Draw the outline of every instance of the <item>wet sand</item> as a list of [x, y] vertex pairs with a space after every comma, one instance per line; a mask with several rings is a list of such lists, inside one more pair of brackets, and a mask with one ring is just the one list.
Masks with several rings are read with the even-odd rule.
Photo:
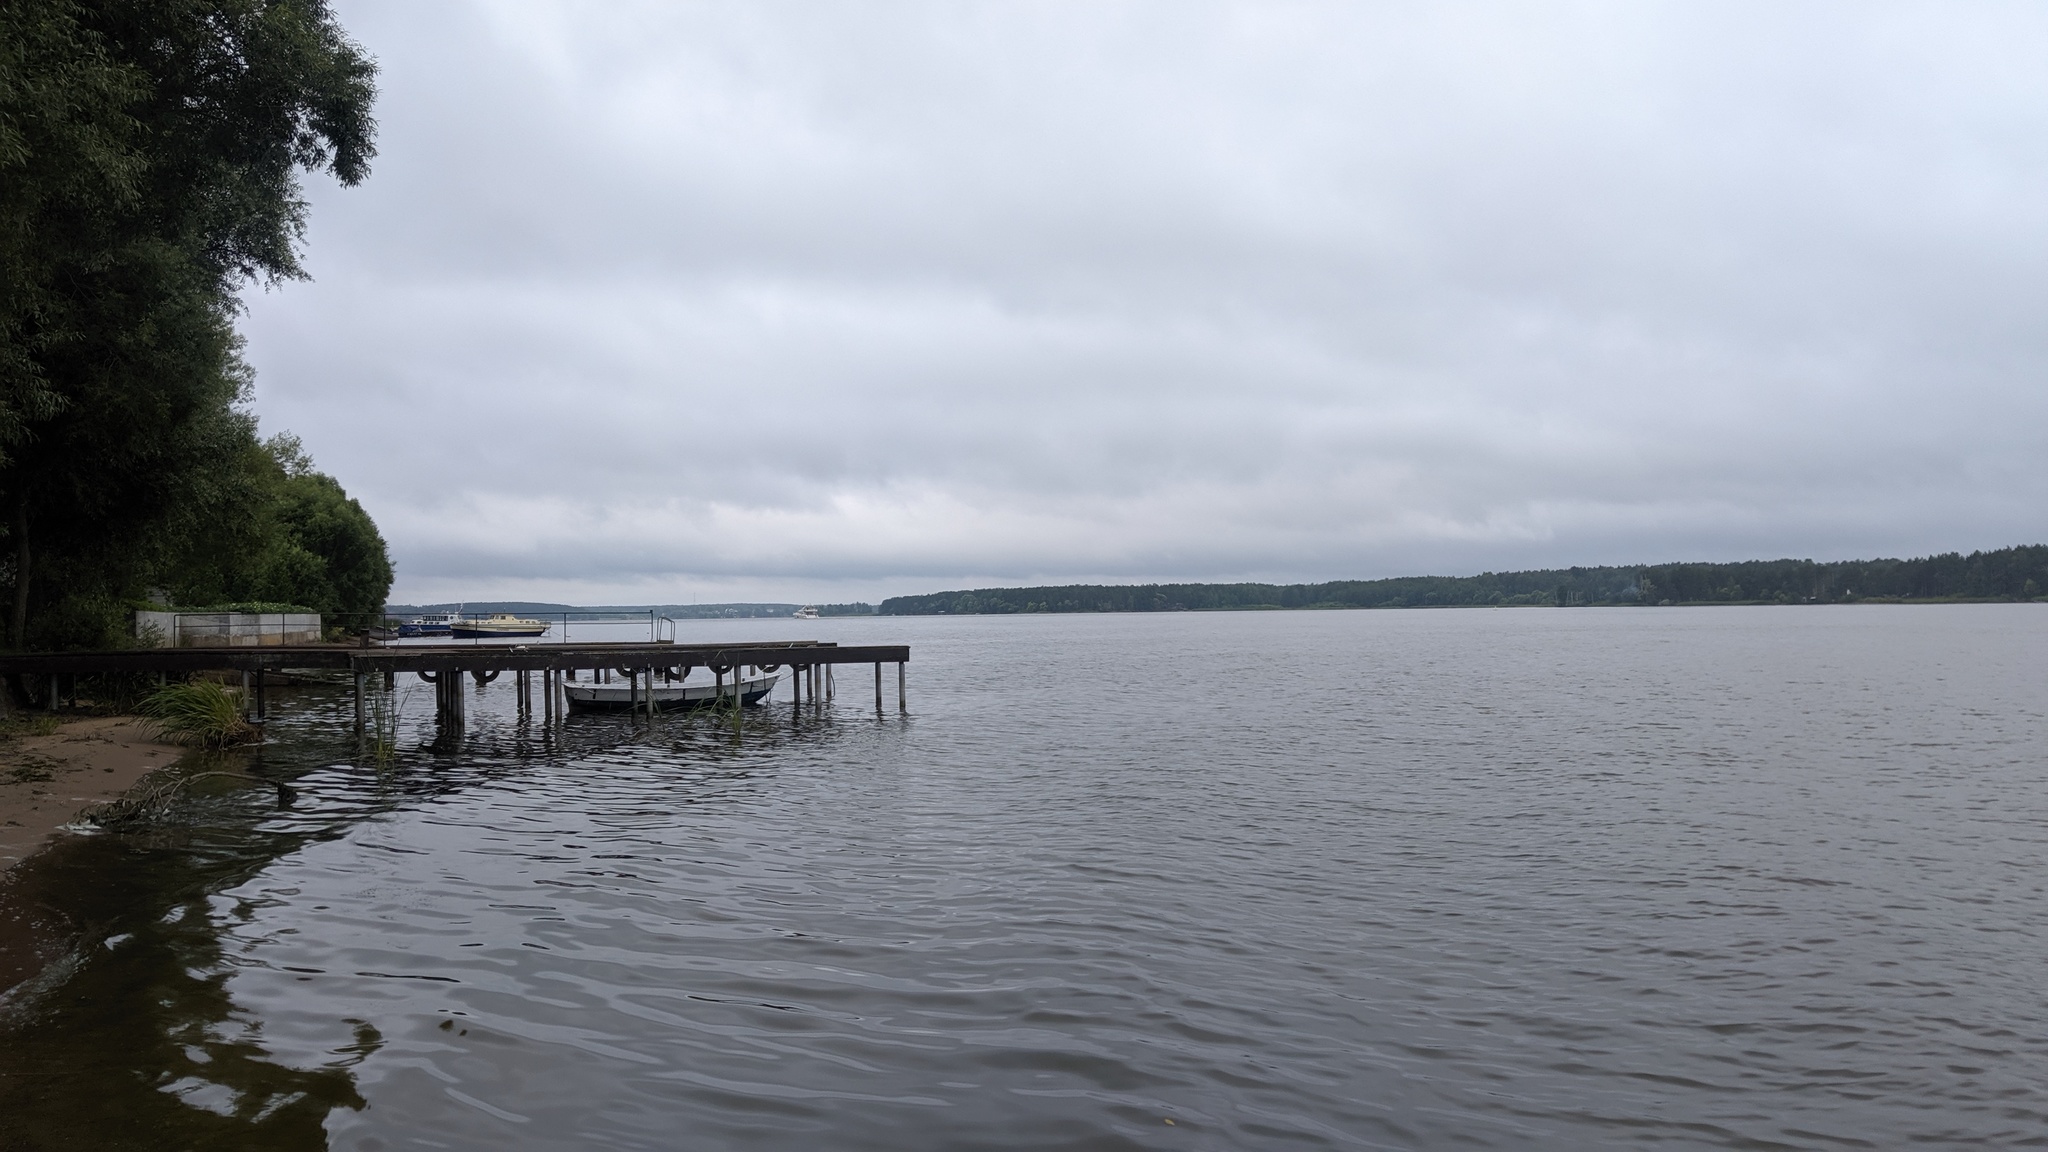
[[0, 741], [0, 869], [11, 869], [46, 844], [87, 805], [118, 798], [152, 770], [174, 763], [186, 749], [157, 740], [144, 722], [132, 717], [93, 717], [68, 721], [52, 734]]

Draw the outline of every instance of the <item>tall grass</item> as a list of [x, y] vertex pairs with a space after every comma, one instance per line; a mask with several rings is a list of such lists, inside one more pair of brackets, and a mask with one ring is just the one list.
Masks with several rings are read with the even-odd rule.
[[243, 720], [241, 693], [210, 680], [196, 680], [191, 682], [169, 683], [149, 694], [141, 703], [139, 711], [165, 737], [175, 742], [210, 748], [224, 748], [260, 739], [260, 732]]

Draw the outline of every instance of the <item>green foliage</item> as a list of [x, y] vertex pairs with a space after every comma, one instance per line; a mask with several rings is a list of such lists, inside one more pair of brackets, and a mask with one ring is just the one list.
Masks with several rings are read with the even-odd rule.
[[1484, 574], [1472, 577], [1418, 577], [1296, 585], [1245, 584], [1087, 585], [956, 591], [886, 599], [877, 610], [882, 615], [991, 614], [1046, 612], [1152, 612], [1156, 611], [1628, 604], [1723, 602], [1827, 603], [1869, 599], [2032, 599], [2048, 581], [2048, 546], [2027, 546], [1963, 555], [1953, 553], [1918, 559], [1820, 563], [1798, 560], [1632, 567], [1595, 567]]
[[19, 711], [0, 721], [0, 740], [12, 740], [26, 737], [50, 735], [57, 731], [62, 722], [57, 715], [46, 712], [23, 712]]
[[368, 514], [328, 475], [312, 472], [287, 477], [279, 494], [280, 555], [291, 555], [291, 564], [274, 569], [265, 583], [269, 595], [317, 605], [322, 612], [362, 620], [380, 612], [394, 578], [385, 543]]
[[1818, 563], [1807, 560], [1756, 561], [1731, 564], [1666, 564], [1641, 569], [1645, 599], [1651, 602], [1847, 602], [1859, 600], [2031, 599], [2028, 583], [2048, 580], [2048, 546], [2035, 545], [1968, 554], [1950, 553], [1921, 558]]
[[245, 407], [251, 379], [233, 323], [245, 283], [297, 278], [306, 212], [299, 171], [324, 169], [351, 185], [368, 172], [373, 64], [344, 37], [323, 0], [9, 0], [0, 6], [0, 524], [8, 535], [0, 575], [14, 592], [7, 639], [19, 647], [99, 646], [127, 626], [123, 604], [154, 584], [196, 599], [292, 599], [338, 609], [361, 602], [377, 579], [359, 508], [309, 467], [291, 471], [258, 438]]
[[312, 470], [295, 437], [280, 434], [240, 461], [242, 487], [236, 516], [208, 525], [205, 544], [190, 548], [166, 580], [175, 597], [185, 603], [215, 603], [214, 611], [317, 611], [351, 627], [362, 627], [380, 612], [393, 578], [386, 546], [369, 515], [330, 477]]
[[139, 710], [166, 739], [194, 746], [220, 748], [249, 742], [258, 738], [260, 734], [243, 720], [241, 694], [211, 680], [169, 683], [142, 699]]

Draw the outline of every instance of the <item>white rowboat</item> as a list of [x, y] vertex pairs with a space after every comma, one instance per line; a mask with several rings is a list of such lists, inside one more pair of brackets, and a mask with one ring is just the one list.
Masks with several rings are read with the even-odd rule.
[[[645, 684], [636, 690], [629, 680], [610, 683], [563, 683], [562, 690], [571, 711], [624, 711], [646, 707]], [[732, 698], [732, 682], [727, 680], [721, 697], [719, 685], [711, 682], [654, 684], [652, 691], [656, 711], [674, 711], [705, 707], [720, 703], [730, 706]], [[766, 696], [780, 680], [780, 673], [766, 673], [740, 679], [744, 704], [754, 705]]]

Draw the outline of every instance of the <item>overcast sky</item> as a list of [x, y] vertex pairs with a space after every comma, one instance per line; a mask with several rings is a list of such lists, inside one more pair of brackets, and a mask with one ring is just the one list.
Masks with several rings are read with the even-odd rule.
[[343, 3], [340, 18], [381, 66], [379, 159], [360, 188], [310, 181], [309, 282], [248, 293], [247, 331], [265, 432], [289, 429], [372, 512], [394, 550], [397, 601], [514, 597], [582, 602], [852, 599], [991, 583], [1340, 578], [1681, 559], [1922, 554], [2048, 539], [2048, 9], [2038, 5], [1133, 3]]

